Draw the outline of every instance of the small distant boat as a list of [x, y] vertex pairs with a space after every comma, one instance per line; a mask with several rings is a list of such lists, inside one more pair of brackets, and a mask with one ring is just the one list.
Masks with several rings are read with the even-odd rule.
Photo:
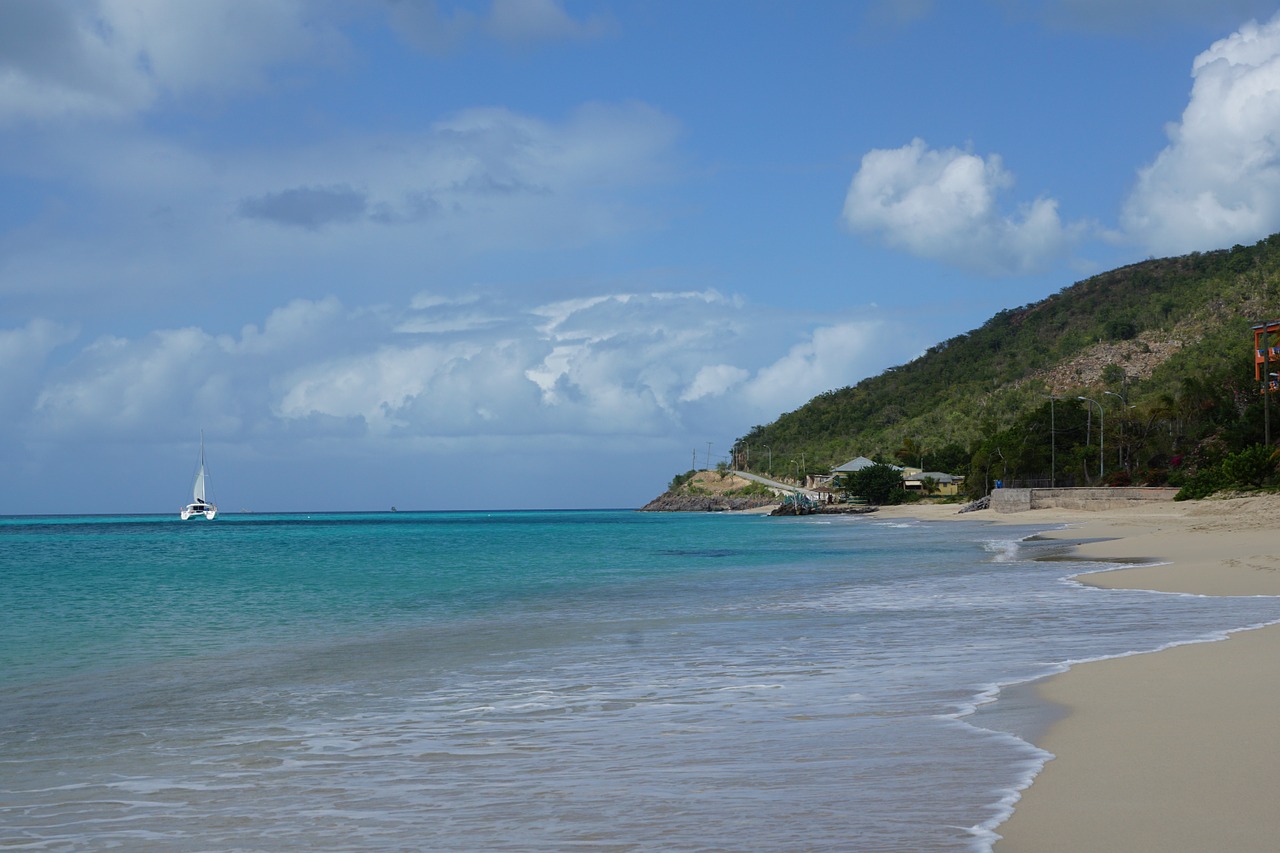
[[217, 506], [206, 499], [206, 483], [208, 478], [205, 466], [203, 443], [203, 435], [201, 431], [199, 466], [195, 479], [193, 489], [193, 501], [180, 511], [180, 518], [185, 521], [193, 517], [202, 516], [208, 520], [213, 520], [217, 513]]

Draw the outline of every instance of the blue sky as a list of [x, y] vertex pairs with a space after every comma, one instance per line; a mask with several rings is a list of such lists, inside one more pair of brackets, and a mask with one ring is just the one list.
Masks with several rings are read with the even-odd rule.
[[662, 491], [673, 474], [723, 458], [734, 438], [827, 390], [853, 384], [1009, 308], [1037, 300], [1089, 275], [1146, 258], [1251, 243], [1280, 229], [1280, 6], [1248, 0], [973, 0], [969, 2], [574, 2], [570, 0], [0, 0], [0, 513], [170, 512], [186, 501], [202, 429], [216, 498], [226, 510], [635, 507]]

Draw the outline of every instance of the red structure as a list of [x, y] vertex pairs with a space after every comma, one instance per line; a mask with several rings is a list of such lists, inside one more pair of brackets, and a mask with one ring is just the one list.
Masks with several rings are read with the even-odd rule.
[[1268, 393], [1280, 390], [1280, 384], [1275, 373], [1280, 372], [1280, 320], [1274, 320], [1253, 326], [1255, 359], [1255, 378]]

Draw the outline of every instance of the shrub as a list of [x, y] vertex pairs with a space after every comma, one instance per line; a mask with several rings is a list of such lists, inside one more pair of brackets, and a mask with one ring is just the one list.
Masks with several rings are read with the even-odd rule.
[[1104, 480], [1104, 484], [1108, 486], [1119, 487], [1132, 486], [1132, 477], [1129, 471], [1125, 469], [1118, 469], [1107, 474]]
[[1203, 468], [1185, 479], [1184, 483], [1174, 499], [1175, 501], [1196, 500], [1206, 497], [1221, 489], [1226, 487], [1228, 483], [1222, 472], [1222, 467], [1218, 465]]
[[1268, 445], [1256, 444], [1226, 456], [1221, 465], [1221, 471], [1227, 485], [1260, 487], [1266, 484], [1275, 474], [1276, 464], [1272, 449]]
[[678, 474], [674, 476], [668, 487], [669, 492], [676, 492], [697, 474], [696, 470], [691, 469], [683, 474]]

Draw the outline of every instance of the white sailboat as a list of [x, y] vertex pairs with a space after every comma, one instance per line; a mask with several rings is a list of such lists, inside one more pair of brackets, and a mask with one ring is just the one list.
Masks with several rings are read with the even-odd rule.
[[206, 487], [207, 475], [204, 458], [203, 439], [203, 433], [201, 432], [199, 466], [193, 486], [193, 501], [180, 511], [180, 519], [185, 520], [198, 516], [202, 516], [208, 520], [214, 520], [218, 508], [211, 502], [206, 499]]

